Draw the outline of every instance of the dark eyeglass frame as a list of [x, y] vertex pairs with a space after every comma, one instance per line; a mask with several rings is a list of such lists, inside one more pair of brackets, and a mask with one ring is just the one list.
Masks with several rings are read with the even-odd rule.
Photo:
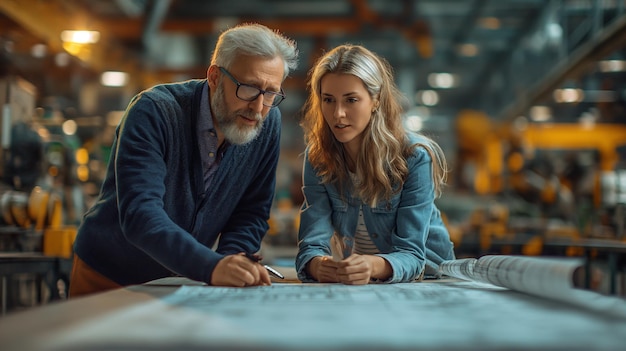
[[[264, 95], [262, 105], [268, 107], [274, 107], [278, 106], [281, 102], [285, 100], [286, 96], [282, 88], [279, 92], [270, 91], [261, 89], [255, 86], [239, 82], [236, 78], [234, 78], [230, 72], [224, 68], [220, 66], [219, 68], [221, 72], [222, 72], [231, 79], [233, 83], [235, 83], [237, 87], [236, 92], [236, 96], [241, 100], [250, 102], [256, 100], [260, 95]], [[241, 86], [248, 88], [258, 90], [258, 93], [252, 97], [248, 97], [244, 98], [239, 95], [239, 90]], [[270, 94], [275, 96], [271, 104], [268, 105], [265, 101], [265, 94]]]

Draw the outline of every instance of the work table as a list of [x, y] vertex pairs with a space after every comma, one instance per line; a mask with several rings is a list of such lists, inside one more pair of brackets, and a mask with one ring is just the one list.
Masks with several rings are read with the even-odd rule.
[[65, 350], [155, 350], [206, 349], [229, 350], [417, 350], [500, 350], [505, 349], [528, 350], [544, 349], [557, 350], [615, 350], [626, 344], [626, 317], [617, 317], [485, 284], [449, 279], [398, 284], [372, 284], [364, 286], [349, 286], [338, 284], [275, 283], [271, 286], [242, 288], [211, 287], [185, 279], [164, 280], [50, 304], [0, 318], [0, 343], [4, 351]]

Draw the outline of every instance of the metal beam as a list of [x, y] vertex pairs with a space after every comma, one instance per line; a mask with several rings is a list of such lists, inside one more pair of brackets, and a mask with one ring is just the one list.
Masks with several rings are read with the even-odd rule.
[[626, 14], [622, 16], [609, 25], [594, 39], [587, 43], [582, 45], [568, 56], [565, 60], [551, 69], [549, 73], [543, 79], [533, 86], [529, 87], [526, 94], [520, 94], [518, 99], [509, 106], [499, 115], [498, 120], [509, 121], [524, 113], [528, 107], [532, 106], [551, 94], [553, 90], [559, 87], [565, 79], [579, 75], [591, 64], [617, 50], [621, 49], [626, 46]]
[[2, 0], [0, 4], [0, 11], [34, 36], [39, 38], [48, 45], [52, 52], [69, 52], [67, 47], [62, 41], [60, 35], [62, 31], [81, 29], [96, 30], [101, 33], [101, 39], [97, 44], [85, 45], [73, 48], [77, 50], [71, 53], [83, 62], [85, 66], [97, 73], [109, 70], [118, 70], [128, 72], [137, 85], [142, 86], [144, 81], [154, 81], [149, 77], [145, 76], [150, 73], [144, 71], [136, 53], [124, 49], [109, 32], [109, 28], [106, 24], [101, 22], [81, 7], [80, 3], [72, 0], [56, 1], [21, 0]]
[[157, 34], [161, 25], [169, 10], [170, 4], [170, 0], [160, 0], [158, 1], [152, 1], [145, 24], [142, 31], [142, 41], [145, 47], [149, 47], [150, 43]]
[[71, 15], [69, 9], [56, 2], [11, 0], [0, 1], [0, 11], [37, 37], [39, 37], [47, 43], [53, 50], [62, 51], [62, 42], [60, 38], [60, 34], [62, 30], [69, 29], [67, 18]]
[[[390, 28], [402, 33], [409, 42], [414, 44], [419, 54], [424, 58], [431, 58], [434, 50], [430, 31], [426, 22], [420, 19], [415, 19], [409, 23], [410, 14], [405, 14], [406, 17], [402, 20], [382, 18], [379, 14], [372, 10], [366, 0], [351, 0], [352, 5], [355, 9], [357, 18], [359, 22], [372, 25], [377, 28]], [[409, 7], [405, 2], [404, 6]]]

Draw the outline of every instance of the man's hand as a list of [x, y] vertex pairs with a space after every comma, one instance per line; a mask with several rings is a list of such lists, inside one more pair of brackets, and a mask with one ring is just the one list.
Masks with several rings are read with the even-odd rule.
[[314, 258], [308, 263], [307, 267], [309, 274], [319, 282], [322, 283], [334, 283], [339, 282], [337, 275], [337, 262], [333, 261], [332, 257], [326, 256], [319, 256]]
[[241, 287], [248, 286], [271, 285], [271, 281], [268, 272], [262, 265], [247, 258], [244, 253], [226, 256], [218, 262], [211, 276], [211, 285], [218, 286], [226, 286]]

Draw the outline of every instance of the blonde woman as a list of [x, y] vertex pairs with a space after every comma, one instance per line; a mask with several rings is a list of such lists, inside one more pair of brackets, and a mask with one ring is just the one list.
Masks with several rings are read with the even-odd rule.
[[310, 91], [301, 125], [304, 129], [306, 146], [303, 174], [303, 192], [305, 199], [302, 207], [296, 268], [301, 281], [336, 282], [356, 285], [367, 284], [373, 281], [391, 283], [415, 281], [424, 275], [437, 276], [437, 266], [442, 261], [454, 258], [453, 245], [434, 200], [441, 194], [446, 174], [446, 162], [441, 148], [432, 140], [422, 135], [405, 130], [402, 123], [401, 94], [395, 85], [391, 68], [385, 60], [362, 46], [342, 44], [321, 57], [311, 71], [309, 86]]

